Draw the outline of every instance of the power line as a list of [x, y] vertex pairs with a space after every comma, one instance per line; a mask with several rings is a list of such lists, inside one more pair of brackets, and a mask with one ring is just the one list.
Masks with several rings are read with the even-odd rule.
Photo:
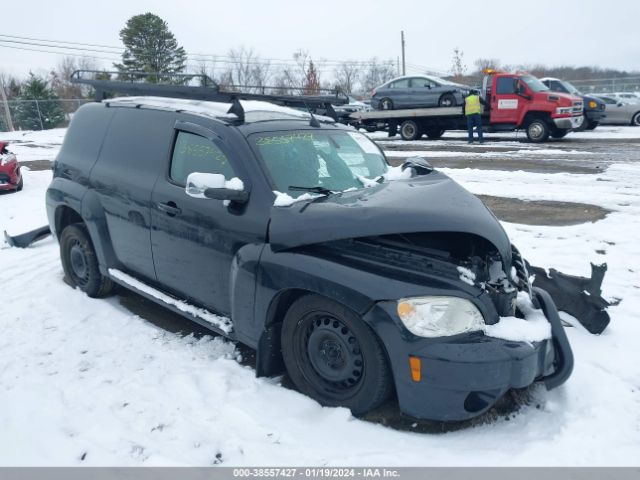
[[76, 42], [43, 39], [39, 38], [27, 37], [11, 35], [4, 34], [0, 34], [0, 37], [5, 37], [26, 40], [38, 41], [42, 42], [55, 43], [61, 43], [66, 44], [86, 46], [107, 48], [114, 49], [122, 50], [122, 47], [111, 46], [99, 44], [95, 44]]

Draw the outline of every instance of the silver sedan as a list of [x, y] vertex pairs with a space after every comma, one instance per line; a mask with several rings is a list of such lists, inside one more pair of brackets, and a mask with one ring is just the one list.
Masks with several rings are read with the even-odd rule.
[[612, 97], [602, 96], [598, 96], [601, 100], [605, 102], [605, 112], [606, 116], [600, 120], [600, 124], [619, 124], [640, 126], [640, 104], [633, 104], [623, 103], [619, 100]]

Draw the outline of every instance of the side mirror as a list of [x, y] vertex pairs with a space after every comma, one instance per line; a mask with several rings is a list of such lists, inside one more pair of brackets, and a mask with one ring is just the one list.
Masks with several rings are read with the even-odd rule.
[[617, 105], [619, 107], [623, 106], [623, 103], [622, 102], [618, 102]]
[[412, 176], [425, 175], [430, 173], [435, 169], [427, 160], [422, 157], [415, 156], [409, 158], [402, 164], [401, 168], [403, 171], [409, 168], [412, 170]]
[[244, 188], [243, 182], [237, 177], [227, 181], [224, 175], [198, 172], [192, 172], [187, 178], [185, 190], [186, 194], [195, 198], [205, 198], [228, 201], [239, 203], [246, 203], [249, 197], [249, 193]]

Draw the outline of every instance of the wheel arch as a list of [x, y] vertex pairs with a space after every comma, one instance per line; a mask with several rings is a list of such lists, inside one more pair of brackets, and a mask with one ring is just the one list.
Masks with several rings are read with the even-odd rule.
[[84, 221], [79, 213], [73, 208], [67, 205], [63, 204], [57, 207], [55, 211], [54, 220], [54, 227], [58, 237], [66, 227], [72, 224], [77, 223], [84, 223]]
[[531, 122], [535, 120], [544, 120], [550, 127], [551, 121], [551, 117], [549, 112], [541, 111], [528, 111], [524, 116], [522, 122], [522, 128], [526, 129]]

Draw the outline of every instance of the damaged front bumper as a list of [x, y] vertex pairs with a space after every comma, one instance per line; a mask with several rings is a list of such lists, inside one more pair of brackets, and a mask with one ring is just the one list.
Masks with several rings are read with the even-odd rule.
[[[544, 290], [533, 288], [534, 300], [543, 311], [552, 328], [552, 338], [536, 343], [508, 341], [490, 337], [478, 332], [434, 339], [411, 337], [402, 334], [397, 324], [393, 324], [387, 320], [394, 317], [395, 302], [380, 302], [368, 314], [368, 321], [378, 333], [388, 351], [393, 370], [400, 409], [404, 413], [417, 418], [445, 421], [466, 420], [489, 410], [509, 389], [526, 387], [537, 381], [543, 380], [548, 389], [555, 388], [568, 379], [573, 368], [573, 355], [555, 306], [550, 296]], [[410, 357], [419, 359], [420, 374], [411, 371]]]

